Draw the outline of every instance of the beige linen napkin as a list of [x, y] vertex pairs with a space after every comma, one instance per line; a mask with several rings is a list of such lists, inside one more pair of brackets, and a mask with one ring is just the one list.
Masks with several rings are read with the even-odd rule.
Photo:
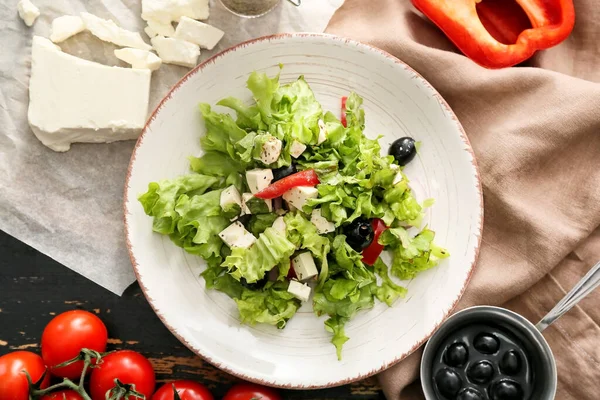
[[[567, 292], [600, 256], [600, 101], [600, 6], [596, 0], [575, 0], [577, 20], [574, 32], [569, 39], [557, 47], [538, 54], [524, 66], [500, 70], [486, 70], [463, 56], [438, 29], [411, 6], [409, 0], [347, 0], [330, 21], [327, 32], [352, 38], [382, 48], [407, 63], [425, 77], [450, 104], [466, 130], [478, 160], [484, 190], [485, 218], [482, 247], [475, 273], [458, 309], [477, 304], [503, 305], [521, 313], [535, 323]], [[559, 380], [557, 400], [599, 400], [600, 364], [600, 292], [596, 292], [544, 332], [557, 359]], [[380, 382], [388, 399], [423, 399], [417, 378], [421, 351], [417, 352], [380, 375]]]

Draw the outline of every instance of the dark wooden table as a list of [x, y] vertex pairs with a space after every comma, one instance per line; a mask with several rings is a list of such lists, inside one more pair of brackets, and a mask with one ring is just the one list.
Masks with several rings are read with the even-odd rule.
[[[38, 352], [40, 339], [43, 328], [53, 316], [65, 311], [75, 309], [84, 309], [98, 314], [108, 327], [110, 349], [133, 349], [146, 355], [154, 365], [159, 382], [175, 379], [192, 379], [203, 383], [211, 389], [218, 400], [237, 379], [205, 362], [187, 349], [168, 331], [152, 311], [137, 284], [133, 284], [120, 298], [12, 237], [0, 230], [0, 355], [19, 349], [23, 349]], [[373, 378], [372, 378], [355, 384], [332, 389], [313, 391], [283, 391], [283, 399], [385, 399]]]

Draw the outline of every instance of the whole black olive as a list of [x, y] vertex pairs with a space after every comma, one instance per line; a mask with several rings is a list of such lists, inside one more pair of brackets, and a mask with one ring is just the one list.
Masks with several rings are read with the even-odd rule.
[[494, 373], [494, 369], [491, 363], [487, 360], [483, 360], [471, 365], [468, 370], [467, 373], [469, 380], [475, 383], [484, 384], [489, 382], [493, 377]]
[[261, 290], [265, 286], [268, 281], [268, 275], [265, 275], [263, 278], [253, 283], [248, 283], [246, 279], [242, 277], [240, 280], [241, 285], [251, 290]]
[[293, 164], [289, 165], [291, 166], [285, 166], [275, 169], [272, 170], [273, 176], [273, 182], [280, 180], [284, 178], [297, 172], [297, 167]]
[[509, 380], [500, 380], [502, 381], [495, 382], [492, 386], [490, 392], [492, 400], [523, 400], [523, 392], [519, 384], [513, 381]]
[[436, 373], [434, 380], [438, 390], [442, 395], [448, 398], [454, 398], [462, 387], [462, 380], [458, 374], [454, 371], [449, 368], [443, 368]]
[[466, 388], [459, 392], [458, 397], [457, 395], [456, 400], [483, 400], [484, 398], [482, 394], [476, 389], [472, 388]]
[[508, 375], [514, 375], [520, 372], [521, 366], [521, 358], [518, 352], [514, 350], [508, 350], [503, 356], [501, 361], [499, 365], [502, 372]]
[[408, 137], [402, 137], [391, 144], [389, 151], [389, 155], [393, 156], [399, 165], [404, 166], [414, 159], [417, 153], [417, 151], [414, 138]]
[[460, 367], [464, 365], [468, 360], [468, 350], [465, 344], [460, 342], [451, 344], [446, 350], [444, 356], [444, 360], [445, 364], [455, 367]]
[[500, 344], [498, 339], [494, 335], [487, 333], [481, 333], [474, 338], [473, 346], [481, 353], [486, 354], [493, 354], [497, 352], [499, 348]]
[[370, 221], [362, 219], [355, 220], [344, 228], [344, 231], [346, 235], [346, 241], [355, 251], [360, 252], [371, 244], [373, 240], [374, 234]]

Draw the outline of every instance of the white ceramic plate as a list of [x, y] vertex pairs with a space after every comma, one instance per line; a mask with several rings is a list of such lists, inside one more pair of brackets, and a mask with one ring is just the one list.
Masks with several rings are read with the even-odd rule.
[[[427, 82], [407, 65], [385, 52], [357, 42], [327, 35], [294, 34], [268, 37], [241, 44], [214, 57], [192, 71], [177, 84], [153, 113], [134, 151], [126, 181], [125, 202], [125, 219], [127, 243], [138, 280], [153, 308], [168, 328], [190, 349], [216, 366], [245, 379], [273, 386], [296, 388], [316, 388], [340, 385], [372, 375], [401, 360], [421, 345], [450, 313], [465, 289], [477, 258], [483, 213], [480, 183], [473, 153], [463, 129], [447, 104]], [[187, 254], [164, 237], [151, 231], [151, 218], [145, 215], [136, 197], [146, 191], [149, 182], [188, 173], [188, 155], [200, 155], [199, 137], [205, 130], [196, 104], [203, 102], [214, 104], [223, 97], [234, 96], [250, 102], [252, 98], [244, 83], [253, 70], [277, 74], [279, 62], [285, 65], [280, 80], [285, 83], [303, 74], [325, 109], [339, 113], [340, 98], [353, 90], [364, 98], [367, 136], [384, 135], [381, 148], [386, 149], [394, 139], [409, 135], [423, 143], [419, 156], [405, 169], [419, 200], [432, 197], [437, 201], [425, 220], [437, 233], [436, 241], [449, 249], [452, 256], [436, 268], [423, 273], [407, 284], [409, 295], [389, 309], [384, 303], [361, 313], [347, 325], [346, 334], [351, 338], [344, 346], [342, 361], [337, 361], [334, 348], [323, 326], [324, 318], [317, 318], [306, 304], [282, 331], [270, 326], [244, 326], [239, 323], [235, 303], [223, 293], [206, 290], [200, 274], [204, 267], [201, 258]]]

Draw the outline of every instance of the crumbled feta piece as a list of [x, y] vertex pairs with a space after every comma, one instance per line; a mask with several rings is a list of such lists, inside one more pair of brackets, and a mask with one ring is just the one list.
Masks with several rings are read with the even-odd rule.
[[393, 185], [395, 185], [399, 183], [403, 180], [403, 176], [401, 171], [397, 172], [395, 176], [393, 181]]
[[169, 22], [174, 21], [179, 21], [182, 16], [188, 17], [193, 19], [206, 20], [209, 16], [209, 0], [142, 0], [142, 19], [146, 20], [153, 19], [157, 21]]
[[290, 155], [295, 158], [298, 158], [306, 149], [308, 147], [304, 144], [298, 141], [294, 140], [290, 146]]
[[295, 280], [291, 280], [289, 284], [288, 291], [290, 293], [295, 297], [300, 300], [304, 302], [308, 301], [312, 290], [307, 284], [303, 284]]
[[158, 33], [156, 32], [148, 26], [147, 25], [144, 29], [144, 31], [146, 34], [150, 39], [158, 35]]
[[224, 35], [224, 32], [219, 29], [212, 26], [184, 16], [180, 20], [175, 32], [175, 37], [179, 39], [194, 43], [198, 45], [202, 48], [212, 50]]
[[52, 25], [50, 38], [54, 43], [58, 43], [63, 41], [85, 30], [85, 25], [83, 21], [80, 16], [74, 16], [66, 15], [64, 16], [58, 17], [53, 20]]
[[317, 142], [317, 144], [321, 144], [327, 140], [327, 133], [325, 124], [323, 120], [321, 119], [320, 118], [318, 122], [319, 130], [319, 134]]
[[276, 162], [281, 154], [282, 146], [282, 141], [274, 137], [270, 137], [263, 145], [261, 151], [261, 160], [264, 164], [268, 165]]
[[149, 29], [150, 29], [158, 35], [170, 37], [175, 34], [175, 30], [171, 22], [165, 22], [159, 21], [152, 19], [146, 21]]
[[26, 25], [30, 27], [34, 24], [35, 20], [39, 17], [40, 13], [39, 9], [29, 0], [19, 0], [17, 4], [17, 8], [19, 16], [23, 20]]
[[322, 216], [321, 209], [319, 208], [312, 211], [311, 217], [311, 221], [316, 228], [319, 234], [323, 234], [335, 231], [335, 224], [329, 221]]
[[157, 70], [162, 65], [162, 60], [158, 56], [151, 52], [144, 50], [137, 49], [133, 48], [123, 48], [121, 49], [117, 49], [113, 52], [117, 58], [129, 64], [134, 68], [141, 69], [148, 69], [152, 71]]
[[162, 36], [156, 36], [151, 39], [152, 45], [164, 63], [173, 64], [191, 68], [196, 67], [197, 60], [200, 55], [200, 48], [195, 44], [173, 38], [166, 38]]
[[299, 254], [292, 259], [292, 266], [294, 270], [299, 281], [305, 281], [315, 277], [319, 274], [315, 264], [314, 260], [310, 252], [305, 252]]
[[284, 235], [286, 234], [286, 229], [287, 227], [283, 217], [279, 216], [281, 217], [276, 218], [272, 225], [272, 229], [273, 228], [279, 232]]
[[95, 36], [104, 41], [112, 43], [122, 47], [131, 47], [146, 50], [151, 50], [151, 46], [144, 42], [141, 36], [138, 32], [134, 32], [121, 28], [113, 20], [105, 20], [87, 12], [83, 12], [80, 14], [86, 28]]
[[226, 244], [231, 248], [236, 247], [244, 248], [248, 248], [252, 246], [256, 241], [256, 237], [246, 230], [244, 226], [238, 221], [233, 223], [219, 234], [219, 236], [223, 241]]
[[271, 169], [255, 169], [246, 171], [246, 178], [248, 186], [252, 194], [254, 194], [264, 189], [270, 185], [273, 179], [273, 173]]
[[309, 199], [318, 198], [318, 191], [315, 187], [303, 186], [294, 187], [283, 194], [283, 199], [296, 208], [301, 210]]

